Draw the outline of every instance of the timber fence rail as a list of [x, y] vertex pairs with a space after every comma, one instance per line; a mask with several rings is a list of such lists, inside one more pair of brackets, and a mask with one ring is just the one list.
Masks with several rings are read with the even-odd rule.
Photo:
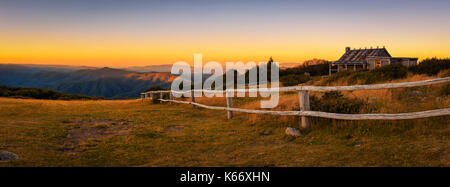
[[[180, 91], [162, 90], [145, 92], [141, 94], [141, 99], [144, 100], [149, 98], [153, 98], [153, 95], [160, 94], [160, 101], [167, 102], [185, 104], [190, 104], [194, 107], [198, 107], [216, 110], [223, 110], [228, 111], [228, 119], [233, 118], [233, 112], [240, 112], [257, 114], [288, 115], [302, 116], [302, 127], [306, 128], [311, 125], [310, 117], [320, 117], [333, 119], [352, 120], [394, 120], [413, 119], [431, 117], [450, 115], [450, 108], [432, 110], [407, 113], [385, 114], [348, 114], [332, 113], [317, 111], [310, 111], [309, 96], [309, 91], [327, 92], [328, 91], [343, 91], [366, 90], [402, 88], [422, 86], [445, 83], [450, 82], [450, 77], [411, 82], [393, 83], [382, 84], [364, 85], [342, 86], [298, 86], [275, 88], [266, 88], [234, 89], [229, 89], [221, 91], [211, 90], [198, 90]], [[232, 97], [227, 93], [234, 92], [286, 92], [297, 91], [299, 94], [300, 111], [284, 111], [258, 110], [235, 108], [232, 107]], [[211, 93], [225, 93], [226, 95], [227, 107], [211, 106], [200, 104], [195, 102], [194, 92]], [[174, 100], [172, 93], [185, 93], [187, 92], [191, 92], [191, 102]], [[169, 93], [169, 100], [163, 99], [163, 93]]]

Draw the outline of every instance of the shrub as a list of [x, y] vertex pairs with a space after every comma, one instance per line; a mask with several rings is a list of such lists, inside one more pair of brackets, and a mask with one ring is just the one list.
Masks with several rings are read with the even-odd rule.
[[76, 94], [70, 94], [58, 92], [51, 90], [47, 89], [33, 88], [12, 87], [4, 86], [0, 86], [0, 97], [26, 98], [42, 99], [59, 100], [78, 100], [82, 99], [89, 100], [93, 100], [104, 99], [104, 97], [94, 97]]
[[284, 76], [280, 77], [280, 82], [285, 86], [292, 86], [307, 82], [308, 81], [310, 80], [309, 76], [302, 74], [291, 74]]
[[350, 76], [349, 82], [354, 82], [359, 79], [364, 84], [372, 84], [374, 83], [388, 81], [396, 79], [404, 78], [406, 77], [408, 72], [406, 67], [400, 64], [392, 64], [390, 65], [389, 65], [378, 68], [368, 71], [357, 73]]
[[328, 84], [334, 82], [339, 81], [337, 80], [341, 79], [345, 77], [347, 77], [351, 74], [356, 72], [344, 71], [340, 71], [342, 72], [338, 72], [329, 76], [324, 82]]
[[157, 85], [159, 86], [152, 86], [146, 89], [145, 92], [152, 91], [165, 90], [167, 89], [160, 87], [162, 86]]
[[426, 59], [422, 61], [416, 66], [411, 67], [410, 66], [409, 71], [415, 74], [426, 74], [430, 76], [435, 75], [437, 75], [441, 70], [450, 69], [450, 59], [448, 58], [444, 59], [432, 58], [430, 59]]
[[373, 83], [388, 81], [401, 78], [406, 78], [408, 71], [406, 67], [400, 64], [393, 64], [370, 70], [363, 70], [355, 72], [345, 71], [339, 72], [330, 76], [324, 83], [331, 83], [344, 78], [348, 78], [347, 81], [348, 84], [354, 84], [358, 83], [363, 84], [375, 84]]
[[280, 70], [280, 76], [283, 76], [291, 74], [303, 74], [306, 72], [307, 72], [312, 76], [317, 76], [328, 75], [329, 73], [329, 67], [328, 62], [326, 62], [323, 64], [312, 65], [306, 66], [300, 66], [292, 68], [289, 68], [284, 70]]
[[355, 114], [359, 113], [362, 108], [366, 105], [363, 101], [356, 99], [349, 99], [344, 97], [340, 92], [333, 91], [331, 92], [327, 92], [320, 98], [313, 96], [309, 99], [311, 99], [311, 109], [314, 111], [319, 111], [337, 113], [351, 114]]

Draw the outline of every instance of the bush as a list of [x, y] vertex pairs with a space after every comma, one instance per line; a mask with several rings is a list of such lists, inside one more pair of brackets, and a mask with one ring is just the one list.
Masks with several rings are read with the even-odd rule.
[[373, 84], [378, 82], [382, 82], [407, 77], [408, 71], [406, 67], [400, 64], [393, 64], [370, 70], [363, 70], [355, 72], [347, 71], [342, 71], [330, 76], [325, 83], [331, 83], [343, 78], [348, 77], [347, 84], [354, 84], [358, 83], [365, 84]]
[[166, 90], [168, 89], [163, 88], [160, 86], [152, 86], [148, 88], [144, 91], [146, 92], [151, 91]]
[[347, 77], [353, 73], [357, 73], [356, 72], [344, 71], [340, 71], [342, 72], [338, 72], [334, 74], [333, 74], [326, 79], [325, 82], [326, 83], [330, 83], [338, 81], [340, 79]]
[[320, 98], [313, 96], [309, 99], [311, 99], [311, 109], [314, 111], [319, 111], [335, 113], [354, 114], [355, 114], [359, 113], [362, 108], [366, 105], [363, 101], [356, 99], [349, 99], [344, 97], [340, 92], [333, 91], [331, 92], [327, 92]]
[[396, 79], [404, 78], [406, 77], [408, 72], [406, 67], [400, 64], [392, 64], [390, 65], [384, 66], [382, 67], [367, 71], [360, 72], [353, 74], [349, 77], [349, 83], [355, 83], [359, 80], [360, 81], [364, 84], [371, 84], [379, 82], [390, 81]]
[[76, 94], [70, 94], [53, 91], [53, 90], [37, 88], [28, 88], [16, 87], [0, 86], [0, 97], [24, 98], [42, 99], [59, 100], [82, 100], [80, 99], [89, 100], [93, 100], [104, 99], [104, 97], [94, 97]]
[[430, 58], [432, 59], [426, 59], [422, 61], [416, 66], [411, 67], [410, 66], [409, 71], [415, 74], [426, 74], [430, 76], [435, 75], [437, 75], [441, 70], [450, 69], [450, 58], [444, 59]]
[[291, 74], [284, 76], [280, 77], [280, 81], [283, 85], [284, 86], [292, 86], [307, 82], [308, 81], [310, 80], [310, 77], [306, 75], [300, 74]]
[[300, 66], [292, 68], [289, 68], [284, 70], [280, 70], [280, 77], [283, 76], [291, 74], [303, 74], [306, 72], [307, 72], [312, 76], [319, 76], [328, 75], [329, 73], [329, 67], [328, 62], [323, 63], [325, 64], [321, 64], [306, 66]]

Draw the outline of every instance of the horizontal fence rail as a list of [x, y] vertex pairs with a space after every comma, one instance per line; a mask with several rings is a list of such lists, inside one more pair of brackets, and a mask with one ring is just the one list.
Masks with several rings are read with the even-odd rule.
[[[306, 128], [309, 127], [311, 122], [310, 117], [320, 117], [333, 119], [350, 120], [395, 120], [414, 119], [450, 115], [450, 108], [448, 108], [408, 113], [384, 114], [348, 114], [332, 113], [317, 111], [310, 111], [309, 96], [309, 91], [327, 92], [328, 91], [343, 91], [366, 90], [401, 88], [424, 86], [450, 82], [450, 77], [411, 82], [393, 83], [366, 85], [340, 86], [298, 86], [275, 88], [262, 88], [240, 89], [214, 90], [200, 90], [178, 91], [164, 90], [144, 92], [141, 95], [142, 100], [149, 98], [153, 98], [153, 95], [160, 94], [160, 101], [165, 102], [185, 104], [191, 104], [194, 108], [198, 107], [215, 110], [223, 110], [228, 111], [228, 120], [233, 117], [233, 112], [240, 112], [258, 114], [283, 115], [300, 116], [302, 117], [302, 127]], [[232, 96], [226, 95], [227, 107], [211, 106], [200, 104], [195, 102], [194, 92], [215, 93], [249, 92], [279, 92], [297, 91], [299, 94], [300, 111], [283, 111], [259, 110], [236, 108], [232, 108]], [[173, 97], [173, 93], [188, 93], [191, 92], [191, 102], [174, 100]], [[168, 100], [162, 98], [164, 93], [169, 93], [170, 99]]]
[[202, 104], [192, 102], [184, 101], [170, 100], [158, 99], [161, 101], [166, 102], [170, 102], [184, 104], [189, 104], [204, 108], [215, 110], [222, 110], [247, 113], [260, 114], [282, 115], [299, 116], [320, 117], [333, 119], [352, 120], [389, 120], [412, 119], [441, 116], [446, 115], [450, 115], [450, 108], [433, 110], [418, 112], [407, 113], [387, 114], [346, 114], [332, 113], [316, 111], [280, 111], [262, 110], [258, 110], [235, 108], [231, 108], [216, 106], [210, 106]]
[[[436, 79], [426, 80], [412, 82], [392, 83], [380, 84], [364, 85], [342, 86], [296, 86], [276, 88], [264, 88], [242, 89], [238, 89], [216, 90], [193, 90], [195, 92], [216, 93], [237, 92], [274, 92], [281, 91], [279, 92], [298, 91], [316, 91], [320, 92], [337, 91], [343, 91], [366, 90], [388, 89], [397, 88], [402, 88], [422, 86], [437, 84], [443, 83], [450, 82], [450, 77], [446, 77], [444, 78], [440, 78]], [[158, 90], [160, 91], [151, 91], [142, 93], [142, 94], [149, 93], [186, 93], [191, 92], [191, 90], [185, 91]]]

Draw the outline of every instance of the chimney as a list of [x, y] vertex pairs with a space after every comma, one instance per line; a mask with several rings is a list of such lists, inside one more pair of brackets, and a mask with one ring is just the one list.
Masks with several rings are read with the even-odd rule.
[[346, 47], [345, 50], [347, 52], [351, 50], [351, 48], [350, 47]]

